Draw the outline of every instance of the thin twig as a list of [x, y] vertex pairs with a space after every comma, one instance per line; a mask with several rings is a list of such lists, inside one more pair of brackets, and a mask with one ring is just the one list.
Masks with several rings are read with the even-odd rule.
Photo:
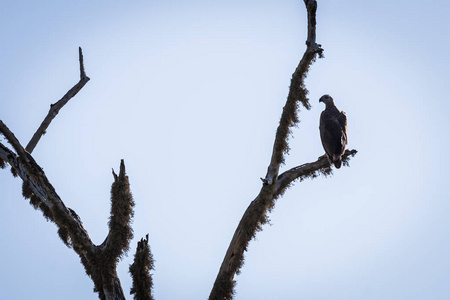
[[48, 127], [52, 121], [56, 116], [61, 108], [72, 98], [79, 92], [90, 79], [90, 78], [86, 76], [84, 65], [83, 56], [81, 46], [79, 49], [80, 75], [80, 79], [78, 83], [74, 86], [58, 101], [54, 104], [50, 104], [50, 109], [47, 115], [29, 142], [25, 149], [27, 151], [32, 154], [32, 152], [43, 135], [45, 134]]

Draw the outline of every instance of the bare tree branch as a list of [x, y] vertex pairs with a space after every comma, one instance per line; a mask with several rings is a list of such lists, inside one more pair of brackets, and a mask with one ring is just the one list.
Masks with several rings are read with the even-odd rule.
[[89, 79], [86, 75], [84, 64], [84, 60], [81, 47], [79, 47], [79, 54], [80, 72], [80, 80], [87, 79], [88, 82], [89, 80]]
[[25, 150], [19, 141], [2, 120], [0, 120], [0, 134], [1, 132], [10, 144], [11, 144], [18, 155], [23, 157], [24, 159], [27, 155]]
[[[326, 156], [323, 156], [318, 158], [317, 162], [307, 163], [290, 169], [284, 172], [279, 176], [275, 186], [274, 196], [277, 198], [282, 195], [286, 189], [296, 180], [300, 179], [301, 181], [304, 179], [309, 177], [314, 178], [321, 174], [327, 176], [332, 174], [331, 164]], [[348, 165], [348, 160], [356, 154], [358, 150], [346, 150], [342, 158], [344, 165]]]
[[35, 161], [31, 155], [22, 148], [19, 143], [12, 138], [8, 133], [6, 125], [0, 120], [0, 130], [2, 133], [18, 152], [22, 154], [18, 156], [16, 154], [0, 143], [0, 158], [9, 163], [23, 181], [27, 188], [31, 191], [32, 195], [29, 193], [23, 193], [26, 198], [36, 197], [39, 203], [38, 207], [42, 210], [45, 216], [59, 227], [67, 230], [72, 244], [76, 244], [83, 254], [92, 254], [94, 251], [94, 246], [82, 224], [73, 215], [70, 209], [66, 207], [47, 178], [43, 170]]
[[0, 119], [0, 132], [12, 146], [15, 152], [0, 143], [0, 166], [5, 168], [5, 162], [11, 165], [12, 175], [19, 176], [23, 181], [22, 191], [24, 197], [28, 199], [35, 209], [41, 210], [46, 218], [56, 224], [58, 228], [58, 234], [65, 244], [73, 249], [80, 257], [87, 274], [94, 280], [95, 289], [102, 300], [120, 300], [125, 299], [119, 279], [116, 272], [116, 266], [119, 259], [129, 248], [129, 242], [132, 237], [132, 231], [130, 221], [133, 215], [133, 208], [134, 204], [129, 187], [128, 178], [125, 174], [125, 166], [122, 159], [119, 175], [114, 174], [115, 179], [112, 188], [112, 203], [110, 224], [110, 232], [104, 244], [97, 246], [93, 244], [79, 217], [73, 209], [67, 208], [47, 178], [43, 170], [30, 154], [53, 119], [59, 111], [89, 80], [85, 73], [82, 52], [80, 47], [79, 51], [80, 63], [80, 81], [60, 100], [52, 106], [49, 113], [25, 149], [5, 124]]
[[250, 240], [255, 237], [256, 233], [262, 229], [262, 225], [267, 222], [266, 212], [274, 205], [274, 199], [271, 195], [267, 186], [263, 186], [259, 194], [250, 204], [242, 217], [240, 222], [235, 232], [228, 248], [208, 300], [232, 300], [234, 293], [234, 288], [236, 283], [234, 279], [235, 274], [239, 274], [244, 261], [244, 253], [247, 249]]
[[47, 115], [29, 142], [25, 149], [31, 154], [42, 136], [45, 134], [48, 127], [52, 121], [56, 116], [64, 105], [79, 92], [90, 79], [90, 78], [86, 76], [84, 65], [83, 56], [81, 47], [79, 47], [80, 76], [79, 82], [74, 86], [58, 101], [54, 104], [50, 104], [50, 109]]
[[11, 167], [14, 173], [22, 179], [26, 185], [31, 191], [31, 195], [29, 191], [26, 197], [30, 199], [32, 195], [38, 198], [39, 203], [42, 202], [49, 209], [54, 205], [48, 201], [48, 195], [46, 190], [42, 186], [31, 179], [31, 176], [25, 166], [23, 160], [19, 160], [19, 158], [16, 153], [15, 153], [5, 146], [0, 143], [0, 158], [3, 162], [7, 162]]
[[[24, 197], [29, 198], [32, 205], [36, 208], [42, 211], [45, 217], [56, 224], [58, 228], [58, 234], [65, 244], [73, 249], [80, 257], [87, 274], [94, 280], [95, 289], [99, 294], [100, 299], [108, 300], [113, 299], [117, 300], [121, 299], [125, 299], [118, 276], [116, 272], [116, 266], [118, 258], [122, 252], [118, 255], [113, 250], [105, 251], [105, 245], [96, 246], [92, 242], [79, 217], [74, 210], [66, 207], [47, 178], [41, 167], [37, 164], [29, 153], [24, 152], [27, 157], [27, 162], [0, 142], [0, 159], [9, 164], [23, 181], [23, 193]], [[122, 182], [129, 179], [125, 176], [125, 169], [122, 161], [121, 171], [117, 180]], [[116, 234], [120, 238], [112, 238], [112, 241], [116, 241], [123, 237], [123, 231]], [[122, 244], [120, 251], [125, 250]]]
[[[39, 209], [43, 212], [45, 217], [53, 222], [58, 226], [60, 235], [64, 242], [68, 245], [72, 245], [80, 256], [92, 255], [94, 252], [94, 245], [75, 212], [69, 208], [67, 208], [47, 178], [42, 168], [36, 162], [30, 153], [38, 142], [40, 137], [48, 126], [61, 107], [65, 105], [84, 85], [89, 79], [85, 74], [84, 69], [81, 48], [79, 49], [80, 61], [81, 79], [79, 83], [66, 94], [57, 104], [53, 105], [55, 109], [52, 116], [48, 115], [34, 136], [35, 142], [30, 141], [27, 147], [31, 145], [30, 150], [24, 149], [18, 140], [5, 124], [0, 119], [0, 132], [4, 135], [6, 139], [13, 147], [17, 155], [6, 147], [0, 143], [0, 159], [9, 163], [14, 171], [23, 181], [23, 191], [24, 197], [29, 198], [34, 207]], [[70, 237], [70, 244], [68, 240]]]

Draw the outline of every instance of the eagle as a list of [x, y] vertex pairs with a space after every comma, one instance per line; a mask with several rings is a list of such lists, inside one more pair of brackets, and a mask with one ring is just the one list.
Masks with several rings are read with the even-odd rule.
[[328, 95], [323, 95], [319, 100], [319, 102], [323, 102], [326, 106], [320, 117], [320, 123], [319, 127], [321, 140], [324, 149], [330, 161], [335, 167], [339, 169], [342, 163], [341, 158], [345, 151], [347, 143], [347, 119], [346, 114], [335, 106], [333, 98]]

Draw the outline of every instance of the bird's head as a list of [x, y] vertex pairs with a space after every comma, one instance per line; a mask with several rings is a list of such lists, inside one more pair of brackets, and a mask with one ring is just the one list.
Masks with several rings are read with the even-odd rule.
[[323, 102], [326, 106], [335, 104], [333, 99], [330, 95], [326, 94], [327, 95], [323, 95], [319, 100], [319, 102]]

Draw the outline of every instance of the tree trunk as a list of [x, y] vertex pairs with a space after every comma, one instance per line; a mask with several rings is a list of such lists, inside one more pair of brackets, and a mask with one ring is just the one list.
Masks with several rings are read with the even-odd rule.
[[124, 300], [126, 299], [123, 292], [119, 278], [116, 275], [113, 280], [114, 282], [113, 287], [114, 288], [110, 291], [105, 288], [103, 290], [105, 296], [105, 300]]

